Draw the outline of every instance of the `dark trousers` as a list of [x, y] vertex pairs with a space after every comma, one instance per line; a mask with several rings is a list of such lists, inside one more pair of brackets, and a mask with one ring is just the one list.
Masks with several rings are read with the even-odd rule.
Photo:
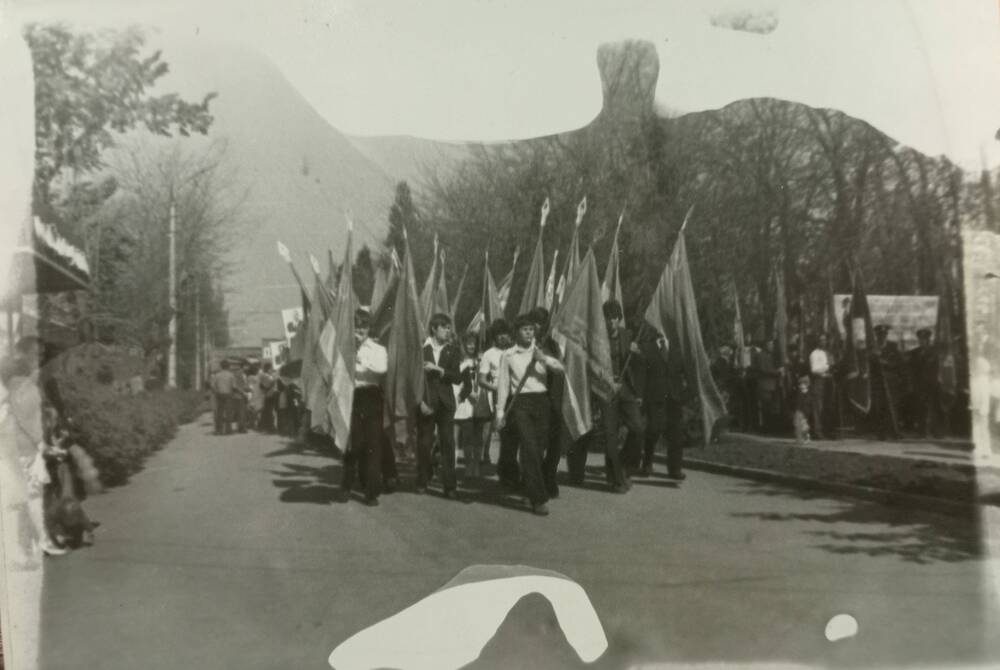
[[574, 441], [571, 436], [567, 435], [566, 459], [568, 472], [570, 481], [575, 484], [582, 484], [585, 478], [587, 457], [588, 452], [595, 439], [599, 439], [598, 431], [591, 431]]
[[614, 487], [625, 485], [627, 480], [622, 463], [622, 451], [619, 447], [619, 430], [624, 424], [634, 443], [642, 444], [642, 436], [645, 431], [645, 423], [641, 413], [641, 404], [638, 399], [623, 389], [602, 406], [605, 452], [605, 472], [608, 483]]
[[426, 416], [420, 413], [417, 420], [417, 487], [426, 487], [433, 475], [432, 450], [436, 428], [440, 453], [441, 479], [443, 488], [446, 492], [456, 490], [454, 426], [454, 410], [442, 406], [437, 408], [432, 415]]
[[508, 423], [514, 432], [521, 451], [521, 471], [525, 493], [532, 505], [539, 505], [547, 502], [548, 497], [542, 472], [544, 450], [549, 438], [549, 427], [551, 416], [551, 401], [546, 393], [521, 393], [512, 402], [509, 410]]
[[662, 435], [666, 444], [668, 473], [672, 475], [677, 475], [681, 473], [683, 468], [683, 448], [682, 403], [666, 398], [653, 400], [646, 407], [648, 421], [643, 454], [643, 465], [652, 466], [656, 445]]
[[231, 399], [231, 403], [233, 408], [234, 416], [238, 431], [242, 433], [247, 431], [248, 401], [244, 393], [239, 392], [235, 392]]
[[521, 478], [521, 472], [518, 460], [518, 438], [511, 421], [507, 421], [505, 427], [499, 431], [500, 443], [499, 455], [497, 462], [497, 476], [499, 481], [512, 485], [519, 485]]
[[265, 397], [261, 411], [258, 424], [258, 429], [267, 432], [273, 432], [275, 429], [275, 396]]
[[813, 374], [811, 378], [810, 387], [810, 413], [809, 422], [812, 436], [818, 439], [826, 439], [830, 431], [828, 417], [832, 383], [829, 377]]
[[356, 389], [354, 393], [350, 432], [350, 444], [343, 458], [342, 488], [348, 491], [352, 488], [356, 471], [361, 470], [363, 474], [361, 478], [366, 497], [370, 499], [378, 498], [382, 488], [382, 458], [385, 434], [382, 428], [382, 423], [384, 402], [382, 389], [376, 386], [364, 386]]
[[915, 427], [919, 434], [924, 437], [933, 436], [937, 437], [942, 434], [943, 414], [943, 405], [939, 388], [935, 385], [921, 388], [915, 393], [914, 403], [915, 407]]
[[229, 434], [231, 431], [232, 408], [231, 410], [232, 399], [230, 394], [215, 393], [214, 398], [215, 402], [214, 407], [214, 416], [215, 430], [216, 434]]

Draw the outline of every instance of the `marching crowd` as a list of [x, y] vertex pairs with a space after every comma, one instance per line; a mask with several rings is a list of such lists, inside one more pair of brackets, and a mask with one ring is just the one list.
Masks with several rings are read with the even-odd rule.
[[[499, 482], [506, 490], [522, 492], [536, 515], [548, 515], [548, 502], [559, 495], [556, 472], [565, 453], [570, 484], [583, 484], [588, 449], [597, 444], [604, 453], [604, 476], [612, 491], [625, 494], [631, 487], [631, 477], [651, 475], [656, 444], [662, 435], [667, 442], [669, 478], [683, 480], [681, 407], [689, 397], [680, 356], [661, 333], [638, 339], [624, 325], [621, 305], [611, 300], [603, 306], [610, 344], [615, 390], [607, 400], [591, 398], [599, 429], [574, 442], [560, 415], [562, 393], [566, 392], [560, 348], [549, 333], [549, 312], [541, 307], [510, 322], [500, 318], [490, 324], [482, 338], [474, 333], [456, 337], [450, 316], [436, 313], [429, 321], [429, 336], [423, 346], [425, 393], [415, 413], [416, 491], [423, 494], [436, 476], [446, 499], [458, 498], [457, 451], [463, 453], [463, 478], [470, 484], [483, 476], [483, 465], [493, 465], [489, 447], [496, 433], [500, 444], [495, 466]], [[349, 445], [344, 455], [342, 490], [346, 496], [357, 482], [363, 490], [366, 504], [377, 505], [380, 494], [399, 486], [391, 426], [387, 429], [384, 384], [389, 359], [385, 347], [369, 336], [371, 315], [361, 308], [355, 313], [356, 376]], [[275, 375], [268, 364], [233, 368], [226, 361], [212, 379], [217, 433], [228, 433], [234, 423], [244, 432], [256, 416], [256, 427], [269, 431], [276, 412], [281, 433], [294, 435], [294, 417], [302, 411], [296, 384]]]

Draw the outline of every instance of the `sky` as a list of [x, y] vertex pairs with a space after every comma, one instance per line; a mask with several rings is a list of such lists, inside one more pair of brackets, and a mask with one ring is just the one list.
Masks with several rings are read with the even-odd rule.
[[[648, 39], [656, 46], [661, 63], [656, 95], [659, 107], [677, 113], [713, 109], [744, 97], [769, 96], [840, 110], [864, 119], [896, 139], [931, 155], [945, 154], [968, 169], [1000, 165], [1000, 147], [994, 137], [1000, 125], [1000, 22], [997, 0], [699, 0], [587, 0], [510, 1], [462, 0], [258, 0], [252, 3], [233, 0], [73, 0], [7, 0], [8, 15], [18, 19], [61, 19], [89, 26], [138, 22], [159, 28], [163, 40], [194, 36], [246, 43], [266, 54], [324, 118], [341, 131], [358, 135], [406, 134], [441, 140], [512, 140], [567, 130], [586, 125], [600, 110], [601, 96], [595, 49], [604, 42], [628, 38]], [[743, 10], [764, 13], [776, 27], [767, 35], [748, 33], [712, 26], [711, 17]]]

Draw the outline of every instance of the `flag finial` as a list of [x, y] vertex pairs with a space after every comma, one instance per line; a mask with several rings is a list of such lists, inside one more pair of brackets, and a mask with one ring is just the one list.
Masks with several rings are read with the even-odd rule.
[[348, 230], [353, 232], [354, 223], [353, 220], [353, 215], [351, 209], [345, 209], [345, 216], [347, 224]]
[[289, 249], [281, 241], [277, 241], [277, 249], [279, 254], [286, 263], [292, 263]]
[[550, 200], [547, 196], [541, 208], [540, 228], [541, 226], [543, 229], [546, 224], [547, 219], [550, 212]]
[[585, 214], [587, 210], [587, 196], [585, 195], [582, 199], [578, 205], [577, 210], [577, 214], [575, 223], [577, 227], [580, 225]]
[[309, 257], [310, 263], [314, 272], [317, 276], [321, 274], [320, 266], [319, 262], [314, 255], [310, 252]]
[[694, 210], [694, 205], [692, 204], [688, 210], [684, 218], [681, 228], [681, 233], [685, 230], [687, 225]]

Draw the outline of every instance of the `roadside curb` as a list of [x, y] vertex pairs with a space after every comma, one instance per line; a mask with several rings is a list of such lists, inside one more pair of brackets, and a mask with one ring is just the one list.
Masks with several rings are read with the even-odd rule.
[[893, 506], [923, 509], [941, 514], [956, 516], [974, 517], [979, 514], [983, 503], [968, 501], [957, 501], [842, 483], [825, 481], [773, 471], [711, 462], [684, 456], [684, 466], [691, 469], [786, 485], [794, 487], [844, 495]]

